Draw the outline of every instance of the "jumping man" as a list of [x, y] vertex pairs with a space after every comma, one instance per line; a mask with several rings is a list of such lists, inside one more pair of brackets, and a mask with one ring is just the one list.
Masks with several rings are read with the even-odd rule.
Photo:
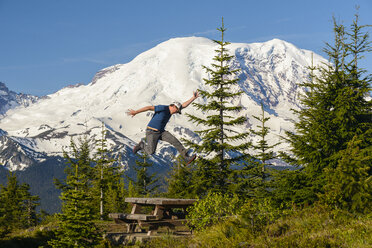
[[140, 150], [144, 150], [143, 151], [150, 155], [155, 153], [158, 142], [160, 140], [167, 142], [174, 146], [177, 150], [183, 157], [188, 165], [190, 163], [196, 158], [196, 155], [189, 156], [187, 151], [178, 139], [173, 136], [173, 135], [164, 129], [169, 120], [172, 115], [177, 113], [181, 115], [181, 110], [185, 108], [191, 104], [199, 95], [198, 91], [195, 91], [190, 99], [182, 104], [178, 102], [174, 102], [169, 105], [164, 105], [148, 106], [141, 108], [137, 110], [129, 109], [127, 114], [133, 117], [139, 113], [147, 111], [154, 111], [154, 114], [147, 127], [146, 132], [146, 142], [141, 141], [132, 149], [135, 154]]

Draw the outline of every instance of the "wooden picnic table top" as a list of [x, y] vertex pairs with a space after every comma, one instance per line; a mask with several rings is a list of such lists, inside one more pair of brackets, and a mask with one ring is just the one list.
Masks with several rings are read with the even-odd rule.
[[136, 204], [147, 205], [173, 205], [175, 206], [180, 205], [178, 206], [192, 205], [198, 200], [196, 199], [182, 199], [164, 198], [125, 198], [125, 202]]

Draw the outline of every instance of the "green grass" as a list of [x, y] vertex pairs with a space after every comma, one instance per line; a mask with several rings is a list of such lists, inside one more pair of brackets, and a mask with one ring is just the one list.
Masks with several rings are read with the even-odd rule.
[[372, 219], [367, 216], [354, 216], [348, 213], [340, 211], [332, 211], [319, 207], [294, 212], [286, 218], [279, 218], [276, 222], [266, 226], [261, 234], [250, 241], [254, 247], [356, 247], [360, 248], [367, 247], [372, 247]]
[[48, 230], [48, 228], [43, 230], [38, 227], [34, 229], [24, 230], [15, 231], [6, 237], [2, 239], [0, 239], [0, 248], [35, 248], [42, 247], [47, 245], [47, 241], [51, 239], [54, 235], [53, 231]]
[[[206, 248], [215, 247], [227, 247], [231, 248], [238, 247], [260, 248], [262, 247], [279, 248], [291, 247], [312, 248], [325, 247], [329, 248], [336, 247], [348, 247], [363, 248], [372, 247], [372, 215], [357, 216], [343, 211], [334, 210], [330, 210], [324, 207], [318, 206], [316, 207], [309, 207], [302, 210], [292, 210], [277, 219], [271, 223], [262, 223], [260, 227], [256, 225], [252, 226], [252, 221], [241, 217], [235, 218], [222, 222], [210, 227], [203, 231], [197, 232], [191, 237], [176, 237], [169, 235], [165, 235], [142, 244], [138, 244], [132, 247], [166, 247], [170, 248], [177, 247], [183, 248], [190, 247]], [[52, 236], [53, 222], [43, 226], [41, 231], [40, 226], [28, 231], [23, 230], [13, 233], [0, 241], [0, 248], [26, 247], [30, 248], [42, 246], [47, 247], [47, 242]], [[109, 222], [97, 222], [103, 232], [108, 227], [113, 228]], [[100, 247], [126, 247], [124, 246], [114, 246], [105, 241]]]
[[372, 247], [372, 220], [371, 216], [355, 216], [343, 211], [331, 210], [321, 207], [312, 207], [301, 210], [293, 210], [287, 216], [279, 218], [275, 222], [259, 227], [253, 227], [250, 221], [247, 221], [242, 218], [233, 219], [215, 225], [201, 232], [196, 233], [192, 238], [184, 239], [183, 240], [166, 237], [152, 241], [146, 244], [138, 245], [138, 247], [222, 247], [248, 247], [261, 248], [265, 247], [276, 248], [291, 247], [312, 248], [325, 247], [329, 248], [336, 247], [349, 247], [362, 248]]

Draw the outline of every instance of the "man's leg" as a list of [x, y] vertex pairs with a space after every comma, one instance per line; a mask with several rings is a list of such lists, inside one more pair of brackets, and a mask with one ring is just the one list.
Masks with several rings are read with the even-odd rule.
[[146, 129], [146, 142], [143, 144], [142, 149], [149, 155], [151, 155], [155, 153], [157, 147], [158, 141], [161, 137], [161, 133], [159, 132], [153, 131], [148, 129], [147, 131]]
[[164, 131], [161, 136], [161, 140], [162, 140], [169, 143], [176, 148], [179, 153], [186, 159], [188, 159], [187, 152], [187, 151], [179, 140], [170, 133], [168, 131]]

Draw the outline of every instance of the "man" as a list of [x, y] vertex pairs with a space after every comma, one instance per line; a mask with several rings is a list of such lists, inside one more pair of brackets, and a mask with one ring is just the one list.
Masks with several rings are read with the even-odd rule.
[[148, 106], [141, 108], [137, 110], [129, 109], [127, 114], [133, 117], [139, 113], [147, 111], [154, 111], [154, 114], [147, 127], [146, 132], [146, 142], [141, 141], [132, 149], [135, 154], [140, 150], [144, 150], [143, 151], [150, 155], [154, 153], [156, 149], [159, 140], [167, 142], [174, 146], [177, 150], [184, 158], [187, 164], [191, 163], [196, 157], [196, 155], [191, 156], [187, 155], [187, 151], [178, 139], [173, 136], [173, 135], [164, 129], [169, 120], [172, 115], [177, 113], [181, 115], [181, 110], [185, 108], [191, 104], [195, 99], [199, 97], [198, 91], [195, 91], [190, 99], [182, 104], [178, 102], [174, 102], [169, 105], [164, 105]]

